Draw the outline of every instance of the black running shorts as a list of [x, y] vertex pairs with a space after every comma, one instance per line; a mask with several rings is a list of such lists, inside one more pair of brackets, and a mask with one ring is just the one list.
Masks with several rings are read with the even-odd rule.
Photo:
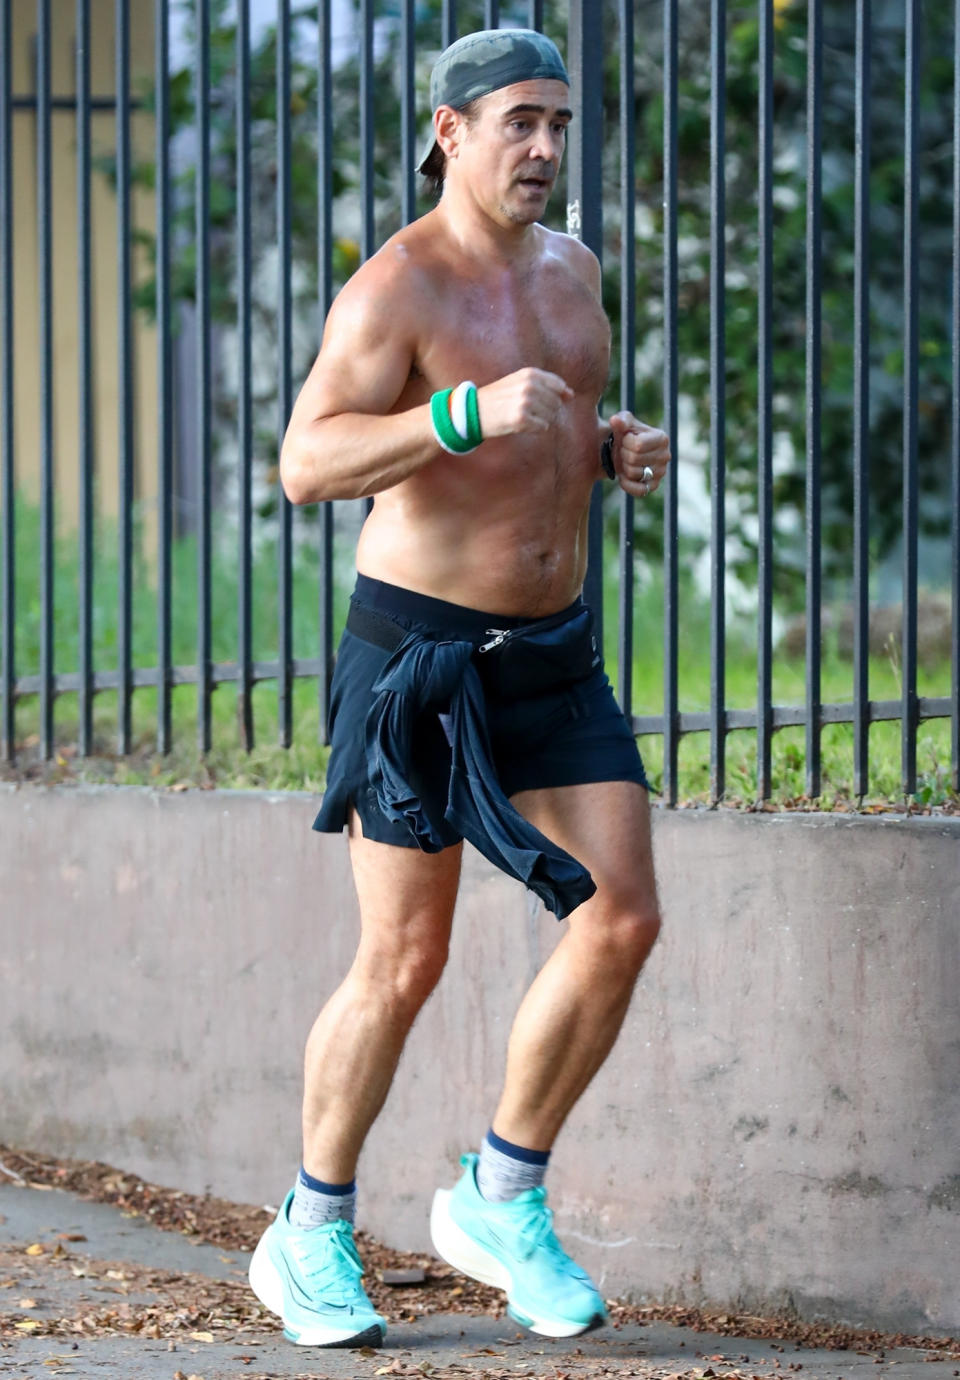
[[[614, 780], [630, 780], [650, 789], [632, 731], [615, 699], [601, 664], [584, 678], [545, 693], [515, 697], [507, 687], [485, 692], [493, 760], [502, 789], [508, 797], [527, 790]], [[370, 781], [365, 745], [365, 726], [374, 684], [392, 653], [346, 630], [340, 642], [332, 684], [329, 723], [331, 748], [324, 799], [313, 829], [338, 833], [345, 827], [351, 804], [357, 809], [365, 838], [405, 847], [418, 846], [406, 823], [387, 820], [379, 808], [375, 786]], [[528, 619], [485, 613], [359, 575], [352, 602], [395, 621], [401, 627], [451, 639], [486, 642], [489, 629], [521, 628]], [[460, 842], [460, 835], [443, 820], [451, 753], [438, 711], [431, 710], [422, 714], [415, 727], [411, 784], [447, 846]]]

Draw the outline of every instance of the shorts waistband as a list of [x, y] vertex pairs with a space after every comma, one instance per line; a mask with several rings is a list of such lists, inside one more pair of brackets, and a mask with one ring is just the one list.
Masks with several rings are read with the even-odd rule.
[[[429, 596], [358, 573], [352, 601], [381, 613], [400, 623], [420, 626], [466, 639], [481, 638], [492, 628], [500, 630], [517, 628], [539, 620], [533, 617], [501, 614], [479, 610]], [[580, 596], [568, 607], [571, 614], [583, 604]]]

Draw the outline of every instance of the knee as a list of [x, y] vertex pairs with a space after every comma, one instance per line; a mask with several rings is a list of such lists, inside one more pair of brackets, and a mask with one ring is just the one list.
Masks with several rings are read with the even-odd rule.
[[358, 965], [361, 977], [371, 994], [376, 994], [386, 1003], [399, 1020], [411, 1024], [434, 989], [445, 967], [447, 956], [447, 944], [420, 944], [414, 943], [381, 948], [374, 952], [369, 950], [358, 955]]
[[661, 916], [655, 899], [641, 904], [621, 904], [607, 914], [602, 945], [607, 964], [614, 970], [633, 979], [638, 975], [655, 944], [661, 929]]

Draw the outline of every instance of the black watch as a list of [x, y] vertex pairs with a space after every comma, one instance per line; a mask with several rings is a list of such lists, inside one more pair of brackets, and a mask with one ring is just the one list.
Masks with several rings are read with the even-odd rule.
[[607, 478], [614, 480], [617, 476], [613, 461], [614, 438], [612, 431], [606, 438], [602, 444], [600, 450], [600, 461], [603, 471]]

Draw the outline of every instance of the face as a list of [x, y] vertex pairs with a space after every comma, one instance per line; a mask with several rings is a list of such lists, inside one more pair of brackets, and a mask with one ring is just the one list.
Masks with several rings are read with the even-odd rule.
[[539, 79], [518, 83], [489, 94], [480, 101], [477, 117], [470, 123], [458, 116], [456, 151], [448, 160], [447, 173], [464, 179], [475, 199], [501, 222], [523, 226], [541, 219], [558, 173], [566, 141], [566, 132], [571, 116], [568, 85], [558, 80]]

